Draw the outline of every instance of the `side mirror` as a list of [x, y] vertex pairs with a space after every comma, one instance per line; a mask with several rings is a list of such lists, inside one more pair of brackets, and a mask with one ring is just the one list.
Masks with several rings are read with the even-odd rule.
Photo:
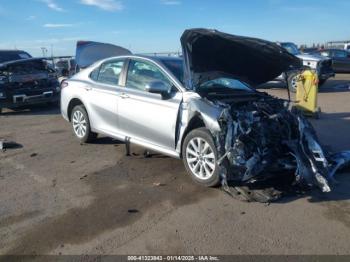
[[162, 96], [166, 96], [170, 95], [171, 91], [171, 87], [167, 86], [164, 82], [160, 81], [153, 81], [146, 86], [146, 90], [150, 93], [161, 94]]

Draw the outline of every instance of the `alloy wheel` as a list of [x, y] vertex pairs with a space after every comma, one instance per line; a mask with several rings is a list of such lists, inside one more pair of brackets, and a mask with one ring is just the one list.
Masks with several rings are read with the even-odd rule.
[[202, 138], [196, 137], [191, 139], [187, 145], [186, 150], [186, 160], [191, 171], [198, 179], [205, 180], [210, 179], [213, 175], [215, 170], [215, 166], [216, 160], [214, 152], [209, 143]]
[[87, 129], [87, 123], [86, 119], [84, 115], [81, 111], [78, 110], [74, 112], [73, 117], [72, 124], [73, 122], [73, 127], [74, 131], [77, 136], [77, 137], [82, 138], [86, 135]]
[[296, 92], [298, 85], [297, 81], [298, 83], [298, 76], [296, 76], [292, 78], [291, 81], [291, 86], [293, 91]]

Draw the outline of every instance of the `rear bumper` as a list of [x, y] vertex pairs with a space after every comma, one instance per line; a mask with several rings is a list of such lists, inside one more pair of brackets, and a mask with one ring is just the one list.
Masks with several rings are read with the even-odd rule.
[[7, 99], [3, 101], [2, 102], [0, 98], [0, 108], [15, 108], [30, 105], [40, 104], [54, 102], [58, 102], [60, 99], [60, 94], [56, 92], [52, 91], [46, 91], [42, 93], [42, 94], [30, 96], [23, 94], [16, 94], [12, 96], [12, 100]]

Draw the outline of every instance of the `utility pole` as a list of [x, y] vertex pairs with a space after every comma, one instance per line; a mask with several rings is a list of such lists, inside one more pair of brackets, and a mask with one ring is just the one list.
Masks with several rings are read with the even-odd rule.
[[42, 53], [44, 58], [45, 57], [47, 56], [47, 51], [48, 51], [46, 47], [41, 47]]

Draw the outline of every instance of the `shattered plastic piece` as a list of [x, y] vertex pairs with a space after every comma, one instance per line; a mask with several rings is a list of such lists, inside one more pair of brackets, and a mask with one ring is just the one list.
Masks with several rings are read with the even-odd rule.
[[22, 145], [12, 141], [0, 140], [0, 150], [2, 151], [6, 151], [8, 149], [16, 149], [24, 147]]
[[235, 198], [242, 201], [250, 202], [269, 203], [274, 202], [278, 200], [282, 197], [282, 192], [279, 191], [271, 188], [265, 189], [256, 190], [252, 190], [247, 187], [240, 187], [236, 186], [238, 187], [229, 187], [223, 190], [227, 193], [234, 198]]

